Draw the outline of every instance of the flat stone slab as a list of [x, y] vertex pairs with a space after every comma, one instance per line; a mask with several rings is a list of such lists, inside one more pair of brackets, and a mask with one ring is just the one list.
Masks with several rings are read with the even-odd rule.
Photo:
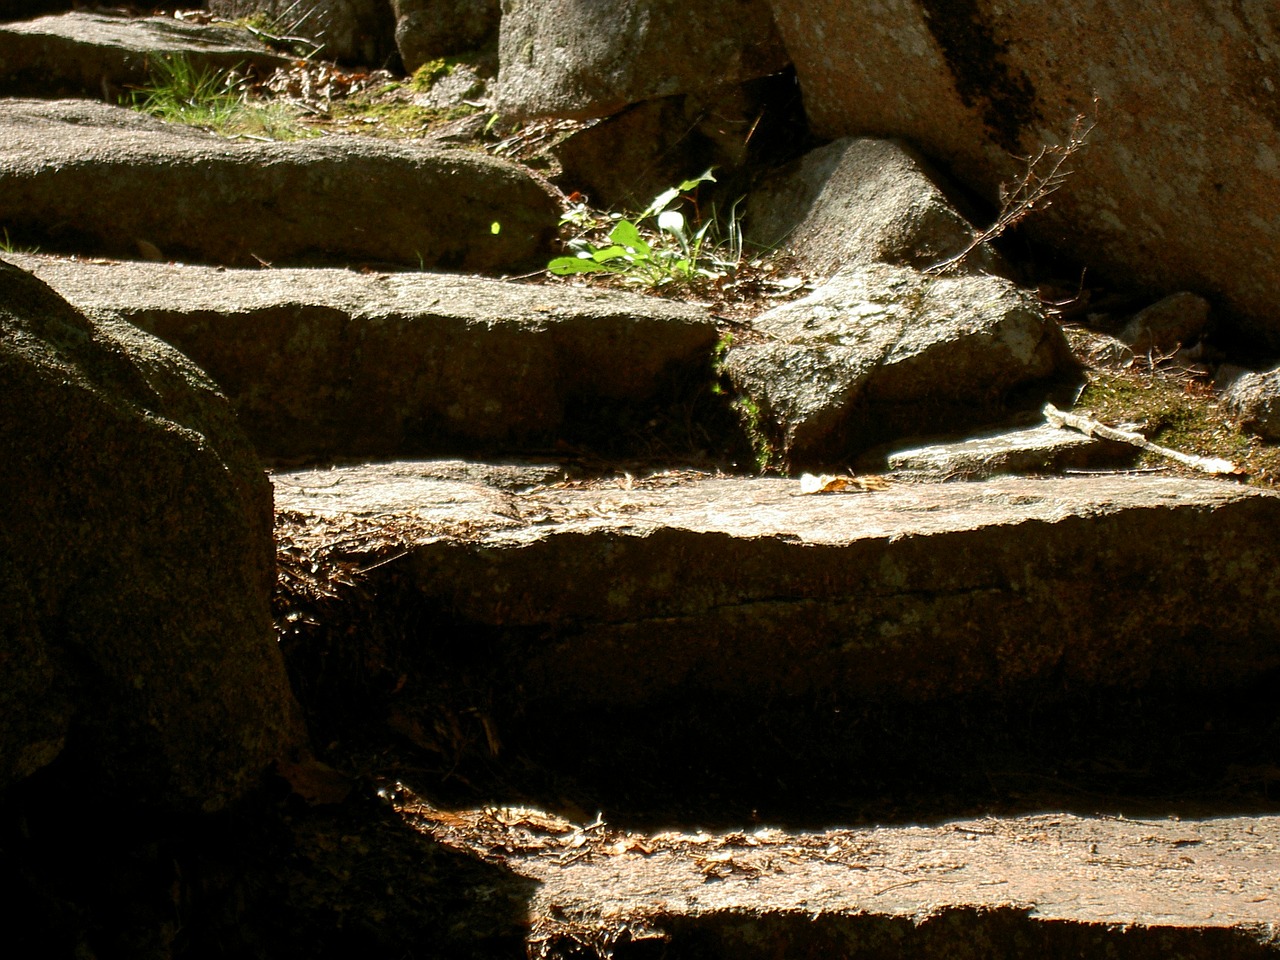
[[980, 479], [1003, 474], [1036, 473], [1055, 473], [1067, 468], [1085, 468], [1105, 462], [1115, 464], [1134, 459], [1134, 450], [1132, 446], [1085, 435], [1079, 432], [1045, 424], [993, 432], [962, 440], [933, 444], [895, 451], [885, 458], [886, 466], [897, 474], [936, 479]]
[[673, 956], [828, 956], [949, 958], [968, 955], [977, 943], [988, 956], [1259, 957], [1280, 954], [1280, 902], [1274, 879], [1280, 867], [1280, 817], [1221, 817], [1198, 821], [1083, 818], [1062, 813], [804, 833], [765, 827], [725, 833], [688, 832], [634, 833], [601, 821], [581, 826], [529, 808], [439, 811], [405, 790], [394, 798], [400, 816], [442, 842], [540, 881], [531, 904], [531, 956], [557, 956], [582, 942], [617, 951], [617, 957], [646, 956], [663, 941]]
[[556, 238], [560, 209], [552, 189], [521, 167], [477, 152], [365, 137], [322, 137], [289, 142], [230, 140], [123, 108], [84, 100], [17, 100], [0, 101], [0, 217], [14, 243], [82, 254], [170, 259], [238, 266], [257, 266], [270, 263], [379, 264], [485, 273], [516, 272], [546, 265]]
[[1017, 478], [950, 484], [891, 483], [882, 491], [800, 496], [798, 482], [779, 479], [682, 476], [557, 485], [517, 493], [431, 476], [430, 468], [402, 463], [276, 474], [276, 504], [293, 519], [277, 534], [323, 547], [327, 529], [346, 531], [353, 516], [367, 523], [369, 556], [384, 556], [389, 536], [404, 554], [397, 569], [434, 611], [442, 635], [455, 633], [482, 650], [496, 687], [522, 690], [531, 710], [564, 702], [613, 710], [707, 698], [922, 703], [957, 697], [1033, 696], [1061, 690], [1230, 689], [1280, 666], [1280, 586], [1270, 574], [1280, 562], [1280, 496], [1223, 482], [1137, 477], [1038, 480]]
[[680, 373], [695, 380], [708, 365], [718, 335], [714, 323], [700, 307], [624, 292], [509, 283], [470, 277], [417, 273], [374, 274], [332, 269], [233, 270], [140, 263], [92, 263], [14, 255], [11, 261], [31, 271], [93, 318], [126, 320], [170, 342], [206, 370], [232, 400], [241, 421], [262, 456], [275, 460], [421, 455], [479, 448], [545, 446], [589, 422], [603, 403], [637, 407], [673, 401]]
[[227, 25], [215, 26], [190, 23], [170, 17], [136, 17], [77, 11], [0, 25], [0, 94], [7, 96], [89, 96], [114, 101], [130, 89], [146, 85], [157, 57], [184, 56], [196, 70], [258, 69], [267, 71], [287, 65], [291, 59], [266, 47], [248, 31]]

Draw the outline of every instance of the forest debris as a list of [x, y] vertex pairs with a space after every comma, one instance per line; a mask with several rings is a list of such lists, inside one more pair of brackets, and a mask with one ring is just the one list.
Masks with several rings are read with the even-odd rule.
[[868, 475], [863, 477], [831, 475], [817, 475], [806, 473], [799, 478], [801, 495], [833, 493], [866, 492], [888, 489], [889, 481], [882, 477]]
[[1175, 461], [1191, 468], [1213, 475], [1240, 475], [1243, 471], [1233, 463], [1225, 459], [1204, 457], [1179, 451], [1151, 442], [1139, 433], [1108, 426], [1096, 420], [1059, 410], [1052, 404], [1045, 404], [1042, 411], [1048, 423], [1061, 428], [1071, 428], [1090, 436], [1126, 443]]

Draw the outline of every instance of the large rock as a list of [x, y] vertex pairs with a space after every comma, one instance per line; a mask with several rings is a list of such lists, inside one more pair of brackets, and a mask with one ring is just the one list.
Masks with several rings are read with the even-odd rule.
[[429, 641], [412, 632], [407, 642], [434, 672], [444, 651], [485, 669], [509, 703], [539, 711], [614, 710], [665, 703], [696, 713], [709, 699], [767, 704], [776, 697], [849, 706], [860, 702], [923, 703], [951, 697], [1033, 696], [1050, 691], [1231, 688], [1280, 668], [1280, 583], [1266, 574], [1280, 561], [1280, 496], [1221, 482], [1139, 477], [1033, 480], [1023, 478], [948, 484], [892, 484], [879, 492], [802, 496], [794, 480], [701, 477], [509, 493], [431, 476], [430, 465], [388, 464], [276, 475], [277, 504], [297, 520], [313, 518], [312, 534], [347, 543], [356, 517], [374, 521], [408, 553], [398, 571], [440, 617]]
[[395, 17], [395, 38], [406, 71], [411, 73], [428, 61], [453, 54], [474, 50], [485, 46], [495, 39], [501, 17], [500, 0], [392, 0]]
[[1260, 372], [1251, 372], [1225, 364], [1219, 371], [1217, 385], [1223, 392], [1223, 404], [1240, 420], [1243, 427], [1253, 433], [1270, 441], [1280, 440], [1280, 367]]
[[693, 5], [677, 0], [626, 0], [608, 5], [589, 0], [515, 0], [505, 4], [501, 23], [498, 107], [504, 114], [519, 118], [542, 116], [581, 117], [608, 116], [628, 104], [664, 96], [701, 91], [775, 73], [788, 64], [765, 0], [711, 0]]
[[258, 17], [275, 36], [307, 38], [317, 45], [317, 55], [329, 60], [371, 66], [382, 66], [395, 55], [395, 23], [390, 0], [217, 0], [208, 0], [208, 8], [215, 15], [230, 19]]
[[1041, 205], [1024, 225], [1030, 233], [1112, 277], [1164, 291], [1190, 290], [1219, 300], [1240, 315], [1244, 329], [1280, 346], [1273, 291], [1280, 285], [1280, 221], [1268, 215], [1280, 190], [1280, 119], [1272, 66], [1280, 57], [1280, 18], [1269, 4], [1146, 6], [1116, 0], [1070, 0], [1066, 2], [944, 3], [937, 0], [884, 0], [872, 4], [847, 0], [770, 0], [815, 128], [825, 137], [864, 134], [904, 137], [995, 203], [1000, 184], [1014, 181], [1025, 169], [1020, 157], [1063, 142], [1074, 116], [1087, 113], [1097, 122], [1086, 148], [1066, 161], [1071, 177], [1049, 206]]
[[63, 753], [82, 771], [85, 788], [179, 809], [217, 810], [255, 785], [267, 764], [303, 744], [303, 735], [271, 626], [270, 599], [274, 581], [271, 490], [224, 400], [200, 372], [172, 349], [126, 324], [93, 325], [37, 279], [6, 263], [0, 265], [0, 374], [7, 396], [0, 418], [0, 594], [6, 667], [0, 693], [0, 786], [7, 786]]
[[[812, 151], [768, 178], [751, 193], [746, 220], [749, 241], [766, 248], [780, 247], [804, 268], [829, 276], [846, 264], [881, 262], [926, 268], [958, 254], [972, 244], [976, 230], [959, 211], [940, 174], [909, 145], [896, 141], [847, 137]], [[968, 272], [1001, 273], [1000, 258], [988, 244], [981, 244], [957, 266]]]
[[129, 256], [157, 247], [164, 257], [237, 265], [276, 261], [371, 262], [472, 271], [510, 271], [546, 265], [555, 238], [560, 209], [551, 189], [515, 165], [473, 152], [355, 137], [334, 137], [283, 143], [230, 141], [120, 108], [91, 102], [18, 100], [0, 103], [0, 217], [13, 237], [49, 248]]
[[268, 72], [289, 62], [288, 58], [270, 50], [247, 30], [229, 26], [207, 26], [164, 17], [136, 18], [79, 11], [0, 26], [0, 92], [10, 96], [91, 96], [113, 101], [128, 94], [129, 89], [144, 86], [152, 76], [157, 58], [183, 56], [198, 70], [256, 69]]
[[783, 139], [791, 146], [792, 139], [781, 131], [791, 118], [778, 104], [787, 102], [788, 87], [794, 98], [794, 79], [782, 74], [740, 84], [727, 85], [708, 91], [647, 100], [596, 121], [585, 121], [563, 136], [550, 150], [562, 170], [555, 181], [566, 191], [577, 191], [589, 197], [593, 205], [604, 209], [643, 210], [661, 192], [714, 168], [718, 179], [726, 180], [745, 165], [763, 165], [761, 154]]
[[844, 270], [808, 297], [774, 309], [755, 320], [754, 330], [763, 336], [729, 350], [723, 365], [739, 393], [749, 399], [758, 419], [754, 426], [770, 442], [776, 455], [791, 468], [843, 463], [879, 442], [980, 425], [1000, 418], [1007, 393], [1019, 386], [1053, 377], [1070, 367], [1069, 349], [1059, 327], [1046, 317], [1038, 301], [1005, 279], [985, 276], [932, 277], [914, 270], [880, 263]]
[[701, 308], [618, 291], [520, 285], [467, 277], [414, 274], [375, 275], [335, 270], [243, 271], [141, 264], [92, 265], [26, 256], [17, 259], [91, 316], [128, 320], [176, 346], [207, 370], [231, 398], [259, 453], [274, 459], [414, 455], [445, 450], [542, 446], [591, 430], [613, 432], [638, 412], [680, 402], [679, 384], [706, 376], [717, 335], [715, 324]]

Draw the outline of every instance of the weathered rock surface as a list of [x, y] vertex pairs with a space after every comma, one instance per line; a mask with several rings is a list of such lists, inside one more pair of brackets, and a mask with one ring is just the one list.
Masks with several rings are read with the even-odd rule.
[[270, 143], [225, 140], [197, 130], [170, 125], [129, 110], [86, 101], [14, 100], [0, 103], [0, 216], [13, 238], [48, 248], [137, 257], [140, 243], [153, 245], [167, 258], [251, 266], [264, 261], [370, 262], [482, 272], [512, 271], [546, 264], [555, 238], [560, 210], [551, 190], [518, 166], [471, 152], [352, 136]]
[[629, 0], [604, 6], [592, 0], [516, 0], [504, 6], [500, 32], [500, 63], [497, 103], [500, 112], [516, 118], [551, 116], [578, 118], [607, 116], [633, 102], [690, 92], [698, 92], [775, 73], [788, 64], [765, 0], [717, 0], [691, 5], [675, 0]]
[[8, 400], [0, 409], [0, 560], [5, 669], [1, 695], [0, 785], [7, 786], [65, 751], [82, 771], [85, 788], [179, 809], [217, 810], [256, 784], [268, 763], [305, 743], [271, 626], [270, 601], [274, 578], [271, 490], [225, 402], [201, 373], [176, 352], [127, 324], [92, 324], [40, 281], [6, 263], [0, 267], [0, 372]]
[[[620, 956], [639, 956], [659, 942], [670, 955], [757, 957], [828, 956], [946, 960], [959, 956], [1061, 956], [1184, 957], [1190, 960], [1272, 957], [1279, 948], [1280, 908], [1272, 891], [1280, 824], [1278, 817], [1224, 817], [1199, 821], [1084, 818], [1065, 814], [963, 820], [928, 826], [891, 826], [797, 834], [766, 828], [724, 834], [673, 831], [649, 836], [606, 828], [586, 831], [528, 811], [507, 830], [487, 830], [490, 849], [517, 849], [509, 864], [542, 882], [531, 903], [534, 943], [570, 952], [588, 931], [603, 935]], [[415, 817], [425, 831], [455, 842], [473, 837], [426, 812]], [[527, 840], [538, 825], [546, 831], [541, 849]]]
[[1280, 368], [1259, 372], [1250, 372], [1237, 367], [1224, 366], [1219, 373], [1218, 385], [1223, 391], [1223, 402], [1241, 421], [1244, 427], [1259, 436], [1269, 440], [1280, 440]]
[[804, 91], [807, 112], [817, 132], [828, 137], [871, 134], [906, 138], [995, 203], [999, 184], [1012, 181], [1025, 170], [1018, 156], [1035, 155], [1042, 146], [1062, 143], [1074, 116], [1086, 112], [1097, 121], [1087, 148], [1067, 162], [1073, 175], [1051, 204], [1025, 221], [1024, 229], [1098, 270], [1163, 291], [1190, 290], [1215, 299], [1240, 315], [1245, 329], [1280, 345], [1273, 293], [1280, 284], [1280, 221], [1266, 215], [1280, 189], [1280, 125], [1270, 64], [1280, 58], [1280, 20], [1268, 4], [1136, 8], [1118, 0], [1074, 0], [1068, 3], [945, 4], [928, 0], [886, 0], [873, 4], [831, 0], [770, 0], [778, 25]]
[[720, 179], [760, 159], [754, 150], [769, 142], [785, 141], [790, 152], [796, 131], [785, 129], [794, 116], [787, 113], [788, 95], [794, 92], [794, 78], [783, 74], [700, 92], [653, 99], [631, 105], [608, 117], [579, 125], [550, 150], [562, 169], [556, 182], [567, 191], [577, 191], [589, 197], [593, 205], [605, 209], [643, 210], [662, 191], [713, 168]]
[[201, 25], [164, 17], [132, 18], [111, 14], [80, 11], [50, 16], [0, 26], [0, 93], [9, 96], [86, 96], [115, 101], [129, 90], [147, 84], [158, 57], [184, 56], [198, 70], [256, 69], [268, 72], [289, 62], [288, 58], [267, 48], [248, 31], [228, 25], [217, 26]]
[[[848, 264], [883, 262], [923, 269], [960, 253], [970, 245], [976, 231], [957, 209], [939, 175], [918, 152], [903, 142], [847, 137], [813, 151], [772, 176], [752, 192], [746, 221], [750, 241], [769, 249], [780, 246], [804, 268], [829, 276]], [[1000, 258], [989, 245], [983, 244], [959, 264], [965, 272], [1002, 273]]]
[[1170, 354], [1182, 347], [1189, 347], [1201, 338], [1208, 326], [1211, 306], [1206, 299], [1195, 294], [1183, 291], [1163, 298], [1138, 312], [1121, 331], [1120, 337], [1135, 354], [1143, 355], [1153, 351], [1160, 354]]
[[264, 457], [291, 458], [416, 455], [458, 449], [515, 447], [550, 443], [590, 421], [601, 404], [633, 406], [675, 401], [680, 373], [697, 379], [707, 367], [718, 335], [714, 323], [701, 308], [623, 292], [508, 284], [476, 278], [422, 274], [359, 274], [336, 270], [243, 271], [142, 264], [91, 265], [40, 257], [18, 258], [89, 315], [130, 321], [174, 345], [202, 366], [231, 398], [244, 427]]
[[305, 4], [291, 0], [207, 0], [208, 10], [229, 20], [263, 14], [278, 35], [308, 38], [319, 46], [318, 56], [344, 63], [383, 67], [387, 60], [396, 54], [394, 18], [389, 0], [306, 0]]
[[496, 38], [502, 14], [500, 0], [392, 0], [395, 17], [395, 37], [406, 71], [411, 73], [430, 60], [483, 47]]
[[931, 277], [909, 268], [873, 264], [843, 270], [810, 296], [765, 313], [752, 325], [765, 339], [730, 348], [723, 365], [739, 393], [749, 398], [759, 410], [759, 428], [792, 468], [843, 462], [879, 442], [986, 424], [996, 420], [1006, 395], [1014, 388], [1062, 373], [1071, 363], [1064, 336], [1035, 299], [1002, 278], [983, 276]]
[[953, 697], [1034, 697], [1057, 690], [1231, 689], [1280, 666], [1280, 586], [1265, 574], [1280, 558], [1272, 530], [1280, 515], [1280, 497], [1222, 482], [1125, 477], [891, 485], [885, 491], [802, 497], [791, 480], [730, 478], [552, 487], [518, 494], [431, 476], [431, 467], [401, 463], [275, 475], [277, 505], [322, 538], [327, 523], [342, 537], [352, 517], [395, 529], [405, 553], [397, 569], [436, 614], [431, 640], [416, 654], [429, 663], [463, 636], [515, 711], [624, 710], [643, 707], [697, 711], [712, 726], [715, 713], [704, 704], [800, 702], [922, 704]]
[[1059, 472], [1067, 468], [1093, 467], [1104, 463], [1115, 464], [1132, 459], [1136, 454], [1134, 447], [1045, 424], [993, 432], [957, 441], [894, 451], [885, 458], [886, 467], [898, 474], [916, 476], [926, 479], [981, 479], [1004, 474], [1043, 474]]

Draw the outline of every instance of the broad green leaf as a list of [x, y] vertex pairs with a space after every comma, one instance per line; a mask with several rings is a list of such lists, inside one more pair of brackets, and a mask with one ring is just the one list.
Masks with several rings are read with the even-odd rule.
[[548, 272], [555, 275], [566, 275], [597, 272], [608, 272], [609, 268], [598, 263], [591, 259], [575, 257], [561, 257], [552, 260], [547, 267]]
[[601, 264], [620, 259], [630, 259], [631, 255], [625, 246], [615, 245], [609, 247], [597, 249], [591, 252], [590, 258], [596, 262]]
[[621, 220], [613, 229], [610, 234], [610, 239], [616, 244], [620, 244], [631, 248], [641, 257], [648, 257], [651, 252], [651, 247], [641, 236], [635, 224], [627, 220]]
[[693, 179], [684, 181], [680, 184], [662, 192], [655, 198], [641, 215], [641, 219], [653, 216], [665, 210], [669, 204], [683, 193], [694, 189], [703, 182], [715, 182], [714, 176], [712, 175], [714, 168], [708, 168], [704, 173]]

